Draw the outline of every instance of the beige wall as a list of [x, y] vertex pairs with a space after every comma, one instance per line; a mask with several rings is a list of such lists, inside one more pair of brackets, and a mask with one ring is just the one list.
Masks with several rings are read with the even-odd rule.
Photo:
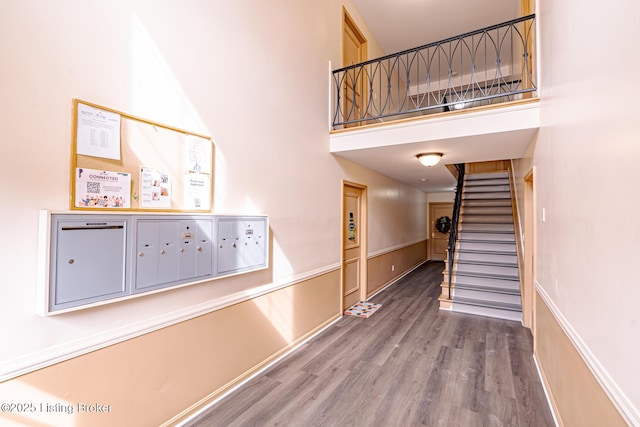
[[427, 240], [415, 244], [369, 258], [367, 267], [368, 273], [367, 297], [381, 290], [411, 269], [424, 262], [427, 256]]
[[[640, 34], [636, 21], [640, 11], [640, 3], [615, 0], [603, 8], [593, 4], [587, 7], [580, 0], [552, 1], [538, 1], [541, 101], [541, 125], [533, 155], [537, 212], [536, 279], [570, 326], [575, 340], [582, 342], [593, 366], [599, 366], [599, 376], [614, 390], [618, 404], [624, 407], [631, 423], [640, 424], [640, 366], [637, 362], [640, 345], [638, 338], [640, 289], [636, 267], [640, 251], [640, 199], [637, 195], [640, 123], [639, 87], [630, 83], [629, 72], [640, 67], [640, 57], [631, 53]], [[542, 368], [552, 377], [549, 382], [562, 382], [567, 372], [550, 369], [549, 361], [541, 360]], [[549, 331], [544, 323], [535, 333], [540, 340]], [[542, 223], [542, 209], [547, 217]]]
[[[245, 295], [289, 285], [310, 276], [328, 274], [340, 265], [341, 180], [348, 179], [369, 186], [369, 251], [379, 251], [416, 242], [426, 237], [426, 194], [371, 171], [337, 159], [328, 152], [328, 63], [341, 65], [342, 7], [344, 3], [369, 40], [370, 55], [383, 54], [350, 1], [213, 2], [190, 0], [181, 2], [66, 0], [53, 3], [29, 0], [6, 2], [0, 15], [0, 52], [4, 59], [0, 84], [0, 112], [4, 126], [0, 151], [0, 183], [3, 196], [0, 251], [0, 268], [2, 275], [0, 322], [8, 326], [3, 339], [12, 345], [0, 346], [0, 379], [7, 379], [110, 344], [146, 331], [168, 326], [184, 312], [206, 311], [232, 295]], [[36, 316], [37, 219], [39, 209], [63, 210], [68, 209], [72, 103], [74, 97], [163, 123], [212, 136], [216, 146], [214, 212], [219, 213], [264, 213], [270, 216], [272, 247], [271, 265], [268, 270], [150, 295], [119, 303], [46, 318]], [[110, 347], [73, 361], [34, 373], [44, 383], [64, 372], [52, 385], [52, 395], [67, 400], [89, 399], [104, 386], [100, 383], [122, 363], [111, 362], [101, 374], [99, 362], [114, 350]], [[333, 317], [339, 296], [335, 278], [328, 285], [320, 315], [297, 321], [285, 317], [285, 327], [297, 330], [288, 340], [269, 341], [264, 354], [226, 372], [232, 376]], [[144, 380], [156, 387], [146, 399], [158, 398], [159, 407], [176, 392], [180, 374], [189, 378], [206, 365], [189, 359], [191, 373], [176, 371], [176, 382], [166, 376], [164, 367], [147, 366]], [[143, 358], [167, 349], [138, 337], [121, 345], [139, 347]], [[175, 327], [197, 336], [209, 324], [189, 321]], [[71, 386], [66, 379], [97, 371], [92, 384]], [[187, 346], [170, 332], [164, 345], [174, 352]], [[159, 412], [159, 418], [195, 400], [191, 395]], [[219, 388], [218, 378], [197, 392], [202, 396]], [[241, 349], [221, 343], [216, 349], [232, 356]], [[2, 385], [22, 384], [21, 378]], [[227, 326], [242, 320], [232, 316]]]

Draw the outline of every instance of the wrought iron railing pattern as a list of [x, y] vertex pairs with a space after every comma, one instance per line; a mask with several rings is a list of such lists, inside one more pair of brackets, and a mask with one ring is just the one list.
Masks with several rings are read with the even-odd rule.
[[524, 17], [376, 59], [342, 68], [333, 72], [333, 127], [337, 128], [378, 122], [401, 115], [419, 115], [498, 103], [519, 99], [525, 94], [536, 90], [533, 69], [533, 46], [535, 23], [535, 14]]

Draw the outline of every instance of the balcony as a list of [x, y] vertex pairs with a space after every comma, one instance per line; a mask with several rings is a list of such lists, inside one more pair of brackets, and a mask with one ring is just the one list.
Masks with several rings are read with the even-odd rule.
[[450, 38], [336, 70], [332, 73], [332, 128], [336, 130], [452, 111], [474, 109], [478, 107], [505, 103], [533, 97], [537, 89], [535, 80], [533, 50], [535, 22], [535, 15], [529, 15], [520, 18]]
[[[540, 127], [539, 107], [534, 58], [535, 14], [523, 17], [376, 59], [335, 70], [331, 79], [332, 91], [330, 151], [335, 155], [366, 167], [425, 192], [450, 192], [457, 183], [444, 165], [451, 164], [522, 158]], [[443, 152], [442, 161], [436, 167], [425, 168], [417, 162], [416, 155], [425, 152]]]

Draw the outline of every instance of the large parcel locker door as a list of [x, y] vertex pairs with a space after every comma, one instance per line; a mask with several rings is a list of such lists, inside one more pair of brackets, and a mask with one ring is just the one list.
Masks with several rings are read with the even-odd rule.
[[54, 220], [52, 225], [55, 232], [52, 241], [52, 268], [50, 286], [50, 310], [56, 310], [127, 295], [126, 264], [127, 220], [104, 220], [90, 218], [81, 220]]

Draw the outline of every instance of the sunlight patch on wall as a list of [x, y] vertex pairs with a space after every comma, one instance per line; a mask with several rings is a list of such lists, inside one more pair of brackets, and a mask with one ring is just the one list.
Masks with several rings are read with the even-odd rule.
[[132, 24], [131, 47], [131, 103], [135, 114], [139, 114], [148, 119], [195, 132], [209, 134], [203, 121], [196, 110], [158, 47], [138, 17], [134, 15]]
[[278, 292], [275, 292], [253, 300], [254, 304], [258, 307], [264, 316], [287, 344], [294, 342], [294, 300], [293, 295], [294, 287], [289, 287]]

